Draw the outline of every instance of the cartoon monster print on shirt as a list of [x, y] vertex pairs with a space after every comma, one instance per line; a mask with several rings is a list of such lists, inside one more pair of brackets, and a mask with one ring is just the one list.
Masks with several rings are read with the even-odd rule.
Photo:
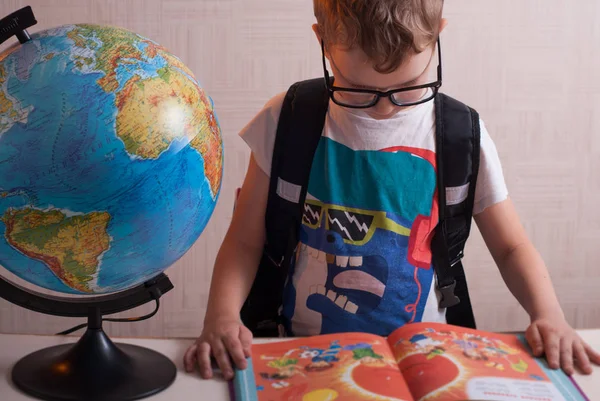
[[319, 143], [313, 162], [296, 260], [284, 294], [283, 315], [291, 334], [314, 334], [314, 327], [319, 334], [355, 331], [386, 335], [404, 323], [420, 321], [433, 279], [431, 266], [430, 237], [437, 220], [435, 154], [428, 150], [409, 148], [394, 148], [377, 151], [355, 151], [324, 136]]

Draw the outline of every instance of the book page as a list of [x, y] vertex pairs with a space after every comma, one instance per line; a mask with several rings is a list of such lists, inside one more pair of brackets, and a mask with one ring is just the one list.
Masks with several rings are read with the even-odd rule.
[[586, 400], [562, 371], [550, 371], [541, 360], [533, 358], [523, 339], [516, 336], [490, 333], [439, 324], [420, 324], [407, 325], [393, 333], [388, 339], [399, 367], [416, 401], [490, 400], [499, 401], [580, 401]]
[[252, 345], [252, 360], [257, 397], [258, 401], [275, 401], [279, 400], [292, 401], [392, 400], [413, 401], [407, 386], [402, 377], [389, 346], [384, 338], [364, 334], [353, 333], [349, 334], [329, 335], [271, 343]]

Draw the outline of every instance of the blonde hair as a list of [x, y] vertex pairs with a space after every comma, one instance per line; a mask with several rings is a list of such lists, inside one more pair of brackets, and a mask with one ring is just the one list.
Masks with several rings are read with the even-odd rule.
[[317, 21], [319, 33], [327, 46], [334, 45], [340, 45], [349, 49], [359, 46], [374, 63], [375, 70], [381, 73], [388, 73], [397, 69], [411, 52], [420, 53], [437, 40], [442, 16], [443, 0], [314, 0], [314, 11]]

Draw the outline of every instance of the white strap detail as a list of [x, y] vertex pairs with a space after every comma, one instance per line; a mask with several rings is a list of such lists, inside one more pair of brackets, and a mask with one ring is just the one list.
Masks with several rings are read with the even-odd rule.
[[446, 204], [450, 206], [453, 205], [457, 205], [463, 202], [467, 199], [469, 192], [470, 183], [468, 183], [458, 187], [450, 187], [446, 188]]
[[282, 198], [293, 203], [299, 203], [301, 191], [302, 187], [298, 185], [288, 182], [279, 177], [277, 187], [277, 194]]

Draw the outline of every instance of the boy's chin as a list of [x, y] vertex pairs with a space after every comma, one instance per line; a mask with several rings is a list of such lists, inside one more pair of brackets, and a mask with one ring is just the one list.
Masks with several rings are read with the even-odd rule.
[[376, 112], [371, 110], [367, 110], [366, 113], [368, 116], [376, 120], [383, 120], [391, 118], [398, 114], [398, 113], [407, 111], [415, 107], [416, 106], [410, 106], [406, 107], [398, 107], [393, 110], [390, 112], [385, 114]]
[[386, 114], [382, 114], [374, 112], [367, 111], [366, 114], [370, 117], [376, 120], [383, 120], [388, 119], [396, 115], [400, 110], [393, 110], [395, 111]]

